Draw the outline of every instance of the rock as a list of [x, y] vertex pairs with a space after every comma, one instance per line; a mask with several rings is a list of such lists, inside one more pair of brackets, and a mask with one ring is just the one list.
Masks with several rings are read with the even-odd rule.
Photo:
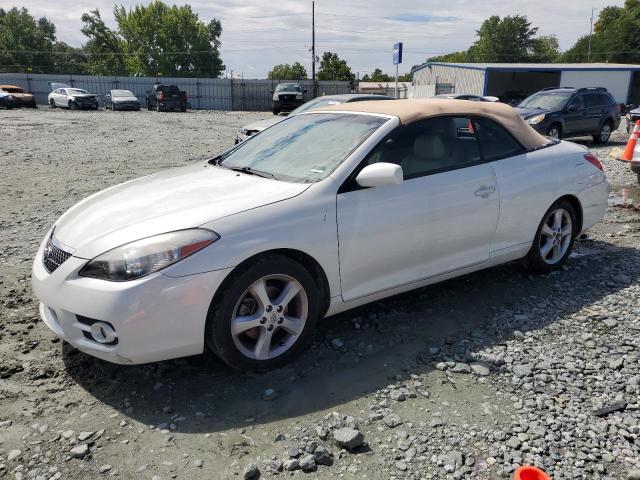
[[395, 401], [401, 402], [406, 400], [406, 395], [400, 390], [393, 390], [390, 395], [390, 398]]
[[302, 452], [300, 448], [296, 446], [291, 446], [293, 447], [289, 447], [287, 451], [289, 457], [292, 458], [296, 458], [300, 456]]
[[322, 465], [331, 466], [333, 463], [333, 455], [331, 451], [327, 448], [323, 446], [320, 446], [315, 449], [314, 454], [314, 458], [316, 463]]
[[81, 444], [77, 446], [76, 446], [69, 451], [69, 455], [73, 458], [81, 459], [85, 457], [89, 452], [89, 448], [87, 444]]
[[243, 473], [243, 476], [244, 480], [250, 480], [257, 479], [260, 475], [260, 471], [258, 467], [258, 466], [253, 463], [250, 463], [245, 466]]
[[435, 366], [436, 369], [442, 371], [446, 370], [448, 367], [446, 363], [444, 362], [437, 362]]
[[346, 427], [333, 431], [333, 437], [338, 446], [352, 450], [356, 448], [362, 444], [364, 437], [362, 433], [357, 430], [350, 428]]
[[521, 444], [521, 443], [517, 436], [512, 436], [507, 440], [506, 445], [510, 448], [515, 450], [520, 448]]
[[22, 453], [21, 450], [16, 449], [12, 449], [14, 450], [9, 451], [7, 458], [8, 461], [10, 462], [17, 459], [21, 457]]
[[312, 472], [316, 470], [317, 468], [316, 462], [314, 456], [314, 455], [309, 454], [299, 459], [299, 465], [300, 469], [304, 472]]
[[204, 467], [203, 466], [203, 460], [199, 459], [195, 459], [197, 460], [194, 460], [194, 466], [200, 468]]
[[408, 468], [406, 462], [402, 461], [398, 461], [395, 463], [395, 467], [399, 470], [402, 471], [406, 471]]
[[276, 459], [272, 459], [270, 460], [266, 460], [263, 462], [263, 466], [266, 472], [272, 474], [276, 475], [283, 470], [283, 462], [280, 460]]
[[624, 358], [620, 357], [621, 358], [616, 358], [611, 360], [609, 363], [609, 368], [613, 370], [619, 370], [623, 368], [624, 364]]
[[285, 440], [285, 435], [281, 433], [277, 433], [274, 439], [274, 442], [279, 442]]
[[604, 320], [603, 319], [603, 324], [607, 326], [609, 328], [615, 328], [618, 324], [618, 322], [614, 319], [608, 318]]
[[99, 473], [101, 474], [105, 474], [111, 470], [111, 465], [105, 464], [106, 465], [102, 465], [99, 469]]
[[78, 435], [78, 440], [79, 442], [83, 442], [87, 440], [93, 436], [94, 432], [86, 431], [82, 432]]
[[627, 480], [640, 480], [640, 469], [631, 469], [627, 474]]
[[533, 370], [531, 365], [527, 364], [522, 364], [524, 365], [515, 365], [513, 368], [513, 373], [519, 377], [527, 377], [531, 375]]
[[330, 431], [327, 427], [323, 426], [316, 426], [316, 433], [318, 437], [322, 440], [326, 440], [329, 436], [330, 435]]
[[284, 461], [283, 466], [284, 470], [289, 471], [293, 471], [298, 469], [299, 467], [299, 462], [298, 460], [294, 458], [295, 459], [291, 459]]
[[394, 428], [400, 425], [403, 423], [400, 417], [396, 414], [393, 413], [388, 415], [383, 418], [383, 422], [390, 428]]
[[66, 430], [61, 433], [61, 435], [64, 439], [68, 440], [72, 438], [75, 432], [74, 430]]
[[272, 388], [267, 388], [263, 393], [261, 397], [262, 399], [266, 401], [270, 401], [275, 399], [279, 396], [276, 390]]
[[452, 451], [445, 455], [443, 459], [444, 467], [446, 471], [450, 473], [455, 471], [459, 469], [463, 464], [464, 459], [462, 453], [458, 451]]
[[479, 376], [486, 376], [490, 375], [490, 369], [486, 364], [478, 362], [470, 363], [470, 367], [473, 372], [474, 373]]
[[454, 367], [450, 370], [453, 373], [467, 374], [471, 372], [471, 369], [468, 363], [456, 363]]

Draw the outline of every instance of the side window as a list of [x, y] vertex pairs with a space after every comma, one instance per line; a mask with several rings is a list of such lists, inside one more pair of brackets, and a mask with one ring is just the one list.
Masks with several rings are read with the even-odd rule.
[[484, 118], [478, 118], [474, 120], [475, 129], [475, 133], [479, 142], [484, 161], [491, 161], [521, 154], [525, 152], [524, 148], [516, 141], [512, 135], [501, 126], [490, 119]]
[[400, 126], [379, 143], [369, 155], [366, 161], [370, 164], [380, 162], [396, 163], [402, 167], [405, 180], [473, 165], [482, 162], [472, 123], [469, 118], [457, 117], [438, 117], [412, 123], [406, 126]]
[[579, 111], [583, 110], [585, 106], [584, 103], [583, 95], [578, 95], [573, 99], [569, 105], [569, 108], [575, 109], [575, 111]]
[[616, 103], [615, 102], [609, 95], [605, 94], [600, 94], [600, 101], [601, 105], [608, 106], [614, 105]]
[[601, 105], [600, 95], [598, 94], [587, 94], [583, 96], [586, 97], [586, 107], [589, 108], [599, 108]]

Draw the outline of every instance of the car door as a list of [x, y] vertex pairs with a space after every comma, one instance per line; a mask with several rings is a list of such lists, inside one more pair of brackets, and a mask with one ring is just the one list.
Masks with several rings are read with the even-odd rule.
[[67, 107], [68, 105], [68, 98], [67, 94], [66, 89], [59, 89], [58, 93], [55, 98], [55, 103], [56, 101], [57, 106], [63, 107]]
[[[340, 189], [337, 196], [337, 214], [341, 286], [345, 302], [487, 261], [499, 213], [499, 201], [495, 177], [490, 165], [482, 161], [471, 123], [468, 118], [438, 117], [399, 127], [376, 146], [348, 181]], [[360, 189], [353, 179], [361, 168], [376, 161], [400, 164], [404, 172], [404, 183], [394, 186]]]
[[601, 102], [600, 95], [596, 93], [588, 93], [583, 95], [585, 98], [585, 133], [594, 133], [599, 132], [601, 119], [603, 115], [603, 108], [604, 106]]
[[578, 134], [587, 131], [587, 125], [584, 95], [577, 95], [568, 103], [564, 116], [564, 134]]

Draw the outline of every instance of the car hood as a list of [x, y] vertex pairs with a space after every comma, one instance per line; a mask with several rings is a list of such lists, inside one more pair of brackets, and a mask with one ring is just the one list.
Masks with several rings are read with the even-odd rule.
[[69, 96], [73, 98], [94, 98], [98, 95], [94, 94], [73, 94]]
[[54, 235], [57, 240], [75, 250], [74, 256], [89, 259], [116, 247], [138, 239], [166, 232], [195, 227], [220, 218], [297, 196], [308, 188], [309, 184], [290, 183], [236, 172], [224, 168], [199, 163], [192, 166], [169, 170], [127, 182], [96, 193], [72, 207], [56, 222]]
[[274, 117], [254, 122], [248, 124], [243, 126], [242, 129], [248, 131], [255, 131], [259, 132], [286, 119], [286, 117], [282, 117], [274, 116]]
[[114, 102], [132, 102], [139, 101], [137, 97], [133, 96], [122, 96], [118, 97], [114, 97], [112, 100]]
[[533, 108], [527, 108], [515, 107], [515, 109], [518, 113], [523, 119], [531, 117], [536, 115], [549, 113], [551, 110], [547, 109]]

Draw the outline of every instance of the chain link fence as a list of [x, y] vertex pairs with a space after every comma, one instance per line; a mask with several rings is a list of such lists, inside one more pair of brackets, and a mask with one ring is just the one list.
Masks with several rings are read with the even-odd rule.
[[[256, 80], [232, 79], [141, 77], [95, 76], [81, 75], [59, 75], [20, 73], [0, 73], [0, 84], [18, 85], [34, 94], [38, 104], [46, 105], [51, 83], [63, 83], [75, 88], [80, 88], [99, 95], [101, 105], [105, 93], [112, 89], [124, 89], [132, 91], [144, 106], [147, 94], [155, 83], [174, 84], [187, 92], [189, 104], [192, 109], [238, 111], [270, 111], [272, 106], [272, 92], [278, 84], [285, 81], [254, 79]], [[318, 86], [318, 95], [329, 95], [350, 93], [349, 81], [319, 81]], [[300, 83], [305, 91], [305, 102], [313, 98], [313, 82], [310, 80], [292, 81]]]

